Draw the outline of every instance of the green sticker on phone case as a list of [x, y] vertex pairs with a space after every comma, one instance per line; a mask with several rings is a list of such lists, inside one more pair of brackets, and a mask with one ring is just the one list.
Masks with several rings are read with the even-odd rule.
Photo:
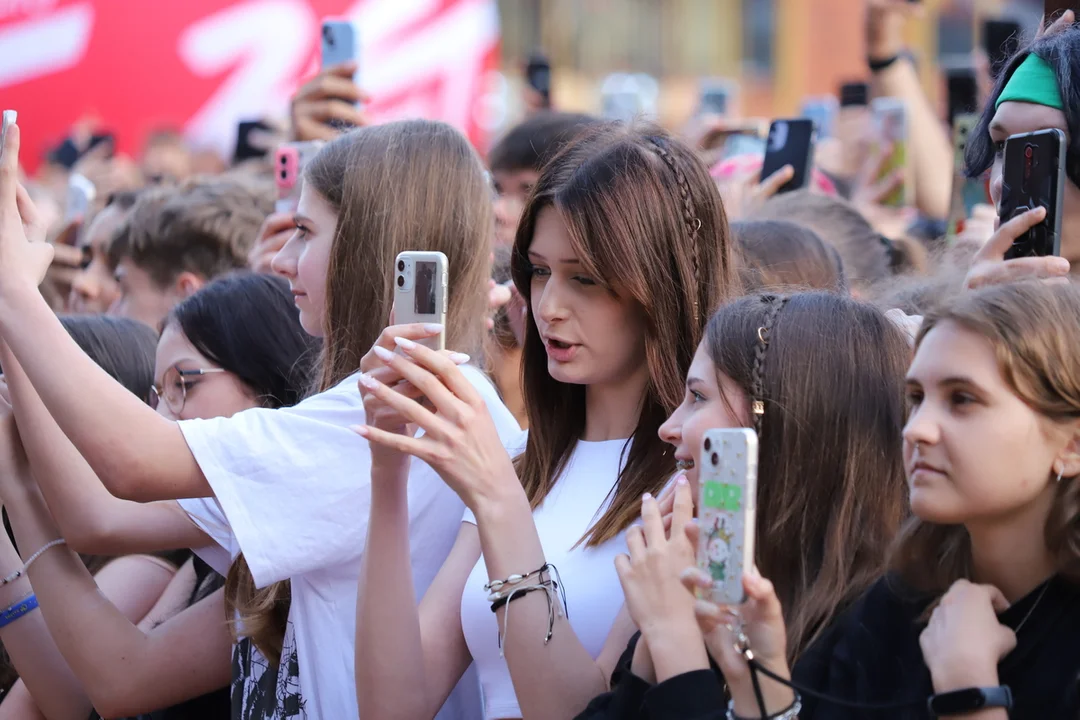
[[734, 512], [740, 510], [742, 490], [741, 486], [711, 481], [706, 481], [704, 488], [704, 503], [705, 507], [721, 509]]

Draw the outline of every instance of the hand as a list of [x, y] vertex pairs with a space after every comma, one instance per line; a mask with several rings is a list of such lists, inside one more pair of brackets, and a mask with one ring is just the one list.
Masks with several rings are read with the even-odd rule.
[[249, 266], [252, 271], [260, 273], [272, 273], [271, 263], [274, 257], [281, 249], [295, 231], [296, 227], [293, 215], [288, 213], [276, 213], [268, 216], [261, 226], [256, 240], [248, 256]]
[[867, 0], [867, 48], [869, 58], [873, 60], [884, 60], [899, 54], [904, 48], [904, 28], [908, 18], [922, 14], [924, 10], [921, 3], [914, 3], [907, 0]]
[[1054, 35], [1064, 31], [1076, 21], [1074, 11], [1070, 9], [1065, 11], [1062, 15], [1048, 24], [1045, 17], [1044, 17], [1039, 30], [1036, 34], [1036, 39], [1049, 35]]
[[964, 247], [971, 248], [977, 251], [988, 243], [997, 229], [998, 221], [998, 215], [996, 209], [990, 204], [979, 204], [972, 207], [971, 216], [965, 221], [963, 231], [958, 233], [954, 242], [954, 247]]
[[523, 347], [527, 328], [528, 308], [523, 297], [517, 289], [515, 285], [511, 284], [509, 288], [511, 293], [511, 297], [506, 306], [506, 310], [509, 326], [515, 338], [518, 347]]
[[20, 290], [36, 290], [44, 278], [52, 260], [54, 250], [50, 244], [43, 242], [31, 242], [31, 238], [45, 237], [39, 217], [29, 194], [18, 185], [18, 157], [20, 146], [20, 132], [17, 124], [8, 129], [0, 170], [0, 296]]
[[1003, 257], [1014, 241], [1045, 218], [1046, 208], [1038, 207], [1016, 217], [1001, 225], [997, 231], [975, 256], [973, 265], [965, 279], [965, 288], [974, 289], [988, 285], [1001, 284], [1032, 279], [1062, 279], [1069, 273], [1070, 265], [1067, 259], [1055, 256], [1015, 258], [1006, 261]]
[[[496, 283], [494, 279], [489, 279], [488, 306], [489, 311], [494, 312], [505, 306], [511, 301], [513, 294], [511, 289], [514, 285], [507, 286]], [[489, 315], [486, 319], [486, 326], [489, 331], [494, 328], [494, 321]]]
[[920, 635], [920, 644], [925, 662], [930, 670], [935, 692], [939, 693], [970, 687], [998, 685], [997, 664], [1016, 647], [1016, 637], [1013, 631], [999, 622], [997, 614], [1008, 608], [1009, 603], [997, 588], [989, 585], [978, 585], [962, 579], [953, 584], [932, 613], [928, 626]]
[[642, 524], [631, 526], [625, 535], [629, 554], [620, 554], [614, 561], [624, 591], [627, 607], [633, 620], [646, 638], [652, 635], [661, 627], [665, 633], [671, 625], [694, 625], [694, 596], [685, 589], [680, 580], [681, 573], [695, 564], [695, 548], [690, 542], [685, 531], [692, 522], [693, 504], [690, 488], [685, 478], [679, 478], [675, 491], [669, 495], [672, 508], [670, 534], [666, 531], [660, 503], [650, 495], [643, 497], [641, 514]]
[[353, 83], [353, 77], [356, 70], [356, 62], [347, 62], [324, 69], [300, 88], [291, 103], [292, 133], [298, 141], [320, 140], [329, 141], [338, 136], [341, 132], [329, 123], [334, 122], [359, 127], [367, 124], [366, 115], [355, 105], [371, 99]]
[[[720, 667], [735, 704], [735, 713], [742, 717], [760, 717], [760, 712], [752, 686], [749, 666], [744, 656], [734, 647], [738, 637], [734, 631], [740, 621], [756, 661], [784, 679], [791, 679], [786, 656], [786, 629], [780, 603], [772, 583], [760, 576], [754, 567], [742, 577], [747, 600], [736, 609], [699, 598], [695, 607], [695, 613], [710, 654]], [[769, 714], [776, 714], [788, 708], [795, 701], [791, 688], [761, 676], [761, 687]], [[708, 590], [712, 584], [711, 576], [695, 567], [683, 573], [683, 582], [691, 591]]]
[[898, 237], [904, 233], [917, 218], [917, 211], [913, 208], [897, 208], [884, 205], [886, 198], [905, 183], [905, 169], [898, 169], [882, 177], [883, 170], [894, 149], [889, 143], [866, 143], [867, 158], [853, 180], [851, 198], [851, 202], [855, 207], [880, 234], [891, 238]]
[[757, 210], [782, 187], [794, 177], [794, 167], [787, 164], [759, 183], [757, 172], [745, 172], [727, 181], [720, 183], [719, 187], [726, 213], [730, 220], [739, 220], [751, 215]]
[[367, 424], [355, 430], [371, 442], [418, 458], [434, 468], [470, 509], [480, 515], [479, 508], [487, 501], [497, 502], [505, 498], [524, 494], [511, 460], [503, 446], [483, 399], [449, 357], [403, 337], [395, 339], [404, 356], [395, 354], [380, 346], [372, 349], [383, 363], [416, 388], [429, 402], [434, 410], [429, 410], [416, 401], [397, 392], [372, 376], [364, 377], [367, 391], [426, 432], [417, 438], [391, 433]]

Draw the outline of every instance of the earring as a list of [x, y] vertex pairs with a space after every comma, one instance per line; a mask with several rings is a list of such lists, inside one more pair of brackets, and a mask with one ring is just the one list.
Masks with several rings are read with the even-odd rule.
[[1058, 484], [1061, 482], [1063, 474], [1063, 467], [1059, 466], [1055, 463], [1055, 468], [1054, 468], [1057, 472], [1056, 480]]

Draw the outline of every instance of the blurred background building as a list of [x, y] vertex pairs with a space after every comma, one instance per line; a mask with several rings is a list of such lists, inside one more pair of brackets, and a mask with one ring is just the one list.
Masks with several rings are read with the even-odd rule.
[[[720, 77], [738, 82], [738, 109], [747, 116], [773, 116], [796, 113], [804, 96], [835, 93], [841, 83], [854, 79], [852, 70], [865, 67], [862, 0], [500, 0], [504, 69], [513, 77], [530, 54], [541, 50], [552, 62], [554, 104], [567, 110], [599, 111], [599, 85], [609, 72], [645, 72], [662, 81], [658, 107], [661, 121], [674, 124], [690, 115], [697, 101], [701, 77]], [[1041, 14], [1042, 0], [921, 0], [925, 7], [923, 22], [912, 23], [909, 45], [920, 62], [931, 97], [942, 97], [940, 68], [970, 59], [973, 48], [979, 47], [981, 21], [988, 16], [1015, 19], [1025, 27], [1035, 27]]]

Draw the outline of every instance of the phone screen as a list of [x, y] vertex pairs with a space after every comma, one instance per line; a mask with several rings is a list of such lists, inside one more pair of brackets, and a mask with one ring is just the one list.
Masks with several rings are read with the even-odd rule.
[[436, 262], [416, 262], [416, 276], [414, 312], [419, 315], [434, 315], [436, 311]]

